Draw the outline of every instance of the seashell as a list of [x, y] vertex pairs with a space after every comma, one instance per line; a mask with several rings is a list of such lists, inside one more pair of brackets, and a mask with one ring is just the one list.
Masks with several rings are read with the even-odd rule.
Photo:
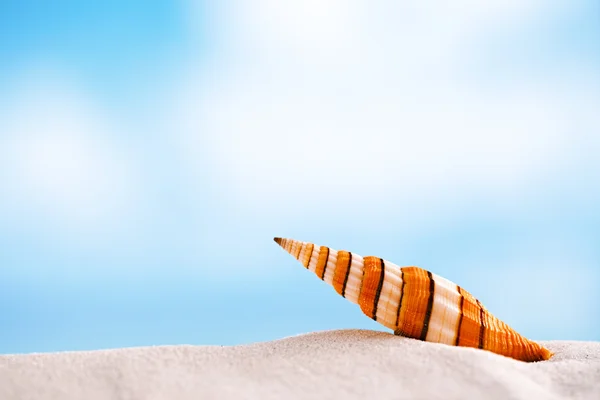
[[364, 314], [401, 336], [449, 345], [471, 347], [486, 350], [522, 361], [536, 361], [547, 360], [554, 354], [540, 345], [523, 337], [506, 324], [491, 314], [482, 304], [463, 288], [440, 276], [415, 266], [401, 267], [375, 256], [362, 257], [353, 253], [285, 238], [274, 238], [276, 242], [321, 279], [334, 287], [335, 291], [350, 301], [359, 305]]

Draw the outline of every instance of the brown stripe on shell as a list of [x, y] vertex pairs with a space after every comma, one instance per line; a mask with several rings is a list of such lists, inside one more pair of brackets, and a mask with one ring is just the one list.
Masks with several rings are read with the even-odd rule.
[[399, 335], [401, 334], [401, 330], [399, 330], [400, 324], [400, 316], [403, 304], [403, 298], [405, 290], [404, 273], [404, 272], [401, 268], [400, 273], [402, 284], [401, 291], [397, 310], [396, 323], [394, 334]]
[[378, 284], [377, 289], [375, 294], [373, 310], [373, 318], [376, 322], [377, 320], [377, 313], [379, 301], [384, 281], [385, 277], [385, 265], [384, 260], [380, 258], [379, 260], [380, 262], [380, 275]]
[[431, 273], [431, 278], [434, 282], [433, 292], [434, 294], [430, 320], [428, 326], [427, 334], [425, 338], [426, 341], [442, 343], [449, 345], [454, 345], [457, 335], [460, 313], [460, 301], [461, 297], [456, 284], [438, 275]]
[[303, 264], [307, 269], [309, 268], [310, 260], [311, 260], [314, 248], [314, 244], [310, 243], [307, 243], [306, 246], [305, 254]]
[[329, 253], [330, 251], [328, 247], [322, 246], [321, 246], [319, 251], [319, 255], [315, 271], [315, 273], [322, 281], [324, 278], [329, 258]]
[[454, 345], [457, 346], [459, 345], [459, 340], [461, 328], [463, 317], [463, 309], [464, 297], [462, 294], [460, 286], [457, 286], [457, 289], [460, 295], [459, 310], [459, 320]]
[[432, 277], [431, 272], [427, 271], [427, 275], [429, 282], [429, 297], [427, 303], [427, 307], [425, 313], [423, 324], [422, 333], [421, 331], [420, 339], [424, 341], [426, 339], [430, 321], [432, 312], [434, 298], [435, 292], [435, 283]]
[[343, 292], [343, 296], [354, 304], [358, 304], [358, 300], [362, 283], [364, 270], [363, 259], [361, 256], [354, 253], [352, 253], [351, 256], [350, 266], [348, 270]]
[[479, 307], [480, 311], [480, 326], [478, 349], [483, 349], [484, 345], [485, 329], [486, 322], [485, 317], [484, 310], [480, 302], [476, 299], [477, 306]]
[[[343, 284], [342, 288], [342, 292], [341, 295], [346, 298], [346, 289], [350, 273], [350, 271], [352, 267], [352, 253], [349, 253], [349, 255], [348, 266], [347, 266]], [[339, 252], [338, 254], [338, 260], [339, 258]]]
[[300, 261], [300, 255], [303, 249], [304, 245], [302, 242], [295, 242], [295, 246], [293, 255], [296, 259]]
[[401, 309], [398, 329], [396, 330], [397, 334], [413, 338], [420, 338], [423, 331], [429, 299], [430, 289], [430, 280], [426, 270], [416, 267], [402, 267], [404, 284], [403, 289], [403, 300]]
[[376, 317], [376, 306], [381, 288], [383, 273], [381, 262], [379, 257], [368, 256], [363, 258], [364, 269], [363, 272], [363, 282], [359, 297], [359, 305], [362, 311], [370, 318], [375, 319]]
[[460, 293], [463, 297], [462, 314], [462, 320], [458, 336], [459, 336], [458, 342], [459, 346], [472, 347], [479, 347], [479, 338], [481, 329], [480, 326], [480, 308], [477, 304], [477, 300], [468, 292], [460, 287]]
[[394, 330], [396, 327], [398, 306], [402, 292], [402, 285], [400, 268], [380, 258], [380, 264], [383, 272], [381, 278], [381, 291], [380, 289], [375, 313], [376, 321], [388, 328]]
[[346, 251], [341, 250], [337, 252], [337, 257], [336, 266], [334, 271], [333, 282], [333, 286], [337, 293], [344, 296], [345, 288], [349, 271], [350, 266], [352, 259], [351, 253]]

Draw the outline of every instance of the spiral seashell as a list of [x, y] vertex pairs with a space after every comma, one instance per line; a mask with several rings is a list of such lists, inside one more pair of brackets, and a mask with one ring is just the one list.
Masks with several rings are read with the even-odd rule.
[[359, 306], [368, 317], [393, 330], [395, 334], [425, 341], [482, 349], [519, 360], [528, 362], [546, 360], [553, 356], [552, 352], [538, 344], [525, 338], [490, 313], [482, 304], [463, 288], [440, 276], [415, 266], [401, 267], [378, 257], [370, 256], [365, 257], [346, 251], [339, 251], [323, 246], [317, 246], [311, 243], [282, 238], [274, 238], [277, 243], [321, 279], [328, 283], [341, 295]]

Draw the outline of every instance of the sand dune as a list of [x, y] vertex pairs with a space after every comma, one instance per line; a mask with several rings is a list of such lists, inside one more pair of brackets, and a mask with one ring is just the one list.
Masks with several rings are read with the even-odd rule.
[[345, 330], [312, 333], [269, 342], [235, 346], [164, 346], [93, 351], [0, 356], [0, 400], [99, 399], [178, 399], [392, 399], [600, 399], [600, 342], [549, 341], [542, 343], [557, 354], [549, 361], [527, 364], [480, 350], [453, 347], [397, 337], [385, 332], [358, 330]]

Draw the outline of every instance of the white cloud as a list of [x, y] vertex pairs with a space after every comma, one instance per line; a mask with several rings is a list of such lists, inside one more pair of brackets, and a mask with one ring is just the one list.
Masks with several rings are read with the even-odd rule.
[[[389, 55], [397, 50], [410, 55], [417, 55], [419, 59], [410, 61], [422, 62], [435, 53], [442, 53], [453, 58], [452, 53], [470, 40], [469, 36], [483, 29], [502, 29], [508, 24], [514, 25], [532, 22], [547, 10], [554, 12], [560, 11], [568, 3], [564, 1], [542, 2], [538, 0], [512, 1], [487, 1], [464, 0], [450, 3], [438, 0], [415, 2], [384, 1], [372, 2], [353, 0], [348, 1], [332, 0], [295, 0], [284, 2], [273, 0], [262, 0], [250, 2], [235, 0], [222, 2], [210, 9], [217, 20], [210, 25], [217, 30], [215, 38], [221, 41], [220, 54], [236, 53], [247, 57], [246, 63], [260, 59], [264, 61], [286, 58], [293, 60], [312, 56], [302, 64], [308, 66], [316, 62], [337, 62], [341, 64], [357, 53], [362, 57], [371, 57], [380, 52]], [[195, 2], [191, 1], [191, 15], [199, 14]], [[202, 9], [201, 21], [206, 21], [206, 9]], [[191, 24], [198, 24], [198, 20], [191, 20]]]
[[34, 226], [42, 227], [44, 221], [49, 222], [55, 227], [60, 226], [59, 230], [77, 233], [95, 231], [109, 225], [122, 217], [130, 208], [135, 195], [133, 166], [128, 158], [132, 155], [116, 144], [114, 128], [82, 92], [61, 75], [47, 71], [38, 71], [24, 76], [5, 96], [9, 97], [10, 105], [3, 109], [2, 128], [3, 135], [0, 139], [0, 163], [3, 173], [0, 177], [0, 183], [4, 190], [2, 211], [22, 222], [37, 221]]
[[[188, 111], [176, 116], [185, 126], [184, 144], [192, 161], [208, 153], [220, 178], [243, 207], [261, 207], [284, 201], [338, 205], [363, 202], [374, 196], [393, 198], [396, 205], [451, 195], [459, 200], [478, 195], [509, 198], [545, 178], [560, 164], [570, 161], [564, 152], [574, 138], [585, 134], [572, 129], [572, 122], [583, 119], [600, 101], [590, 86], [580, 85], [579, 70], [569, 70], [565, 75], [517, 78], [507, 83], [478, 87], [464, 76], [474, 69], [478, 47], [486, 34], [520, 28], [561, 12], [564, 2], [481, 2], [465, 0], [459, 4], [434, 1], [422, 3], [302, 2], [234, 2], [221, 6], [215, 25], [221, 45], [209, 69], [203, 68], [200, 76], [186, 76], [178, 107]], [[574, 106], [568, 101], [583, 97], [591, 101]], [[590, 124], [600, 125], [596, 117]]]

